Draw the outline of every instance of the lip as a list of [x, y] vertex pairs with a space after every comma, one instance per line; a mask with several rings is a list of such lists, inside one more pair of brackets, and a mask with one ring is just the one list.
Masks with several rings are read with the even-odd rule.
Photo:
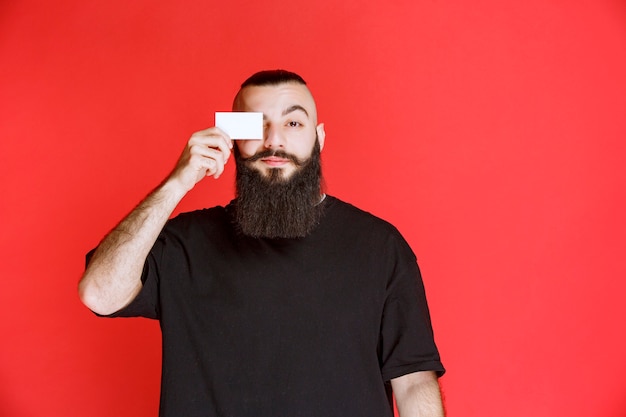
[[285, 158], [275, 157], [268, 157], [266, 158], [262, 158], [261, 161], [267, 165], [272, 166], [281, 166], [286, 164], [290, 162], [290, 160]]

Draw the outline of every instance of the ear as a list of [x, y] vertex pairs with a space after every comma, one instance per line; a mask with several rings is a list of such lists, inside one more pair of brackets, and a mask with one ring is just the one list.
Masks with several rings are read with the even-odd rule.
[[316, 130], [318, 139], [320, 146], [320, 150], [322, 150], [324, 146], [325, 138], [325, 136], [324, 123], [321, 123], [317, 125]]

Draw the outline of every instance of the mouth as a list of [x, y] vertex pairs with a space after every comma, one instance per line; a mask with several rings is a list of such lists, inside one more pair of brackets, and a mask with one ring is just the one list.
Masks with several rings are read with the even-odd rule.
[[291, 162], [291, 160], [287, 158], [283, 158], [275, 156], [271, 156], [267, 157], [261, 158], [261, 161], [265, 164], [271, 167], [279, 167], [287, 164]]

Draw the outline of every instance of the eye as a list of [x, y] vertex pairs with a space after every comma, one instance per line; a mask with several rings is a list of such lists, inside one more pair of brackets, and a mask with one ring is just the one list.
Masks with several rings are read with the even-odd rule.
[[302, 125], [303, 124], [297, 121], [289, 121], [287, 124], [288, 127], [292, 127], [296, 128], [297, 127], [301, 127]]

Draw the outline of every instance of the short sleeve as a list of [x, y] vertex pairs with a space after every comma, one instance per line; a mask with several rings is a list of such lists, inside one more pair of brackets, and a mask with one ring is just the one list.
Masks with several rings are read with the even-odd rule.
[[[158, 319], [160, 315], [159, 306], [159, 266], [166, 240], [165, 236], [161, 235], [156, 241], [145, 262], [141, 278], [142, 282], [142, 288], [137, 296], [125, 307], [109, 315], [103, 315], [95, 314], [101, 317], [111, 318], [122, 317], [142, 317], [154, 319]], [[95, 250], [92, 250], [87, 256], [88, 263]]]
[[422, 277], [414, 254], [403, 239], [400, 237], [392, 242], [389, 257], [391, 275], [388, 282], [380, 333], [380, 349], [381, 371], [385, 381], [410, 373], [421, 371], [435, 371], [440, 377], [445, 372], [434, 338]]

